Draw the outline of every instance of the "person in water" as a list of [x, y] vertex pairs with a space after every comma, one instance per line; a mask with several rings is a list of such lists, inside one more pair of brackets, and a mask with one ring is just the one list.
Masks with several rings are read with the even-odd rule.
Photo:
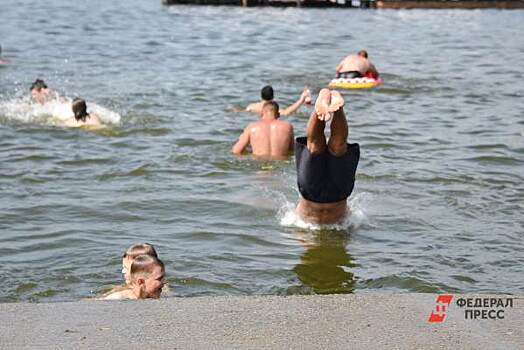
[[[301, 196], [296, 209], [297, 214], [304, 222], [323, 225], [339, 223], [345, 217], [347, 209], [347, 199], [354, 189], [355, 174], [360, 155], [359, 144], [347, 144], [348, 132], [348, 125], [343, 108], [344, 100], [339, 92], [322, 89], [316, 103], [307, 125], [307, 136], [296, 138], [295, 149], [298, 188]], [[324, 131], [326, 123], [331, 120], [331, 134], [328, 141], [325, 136]]]
[[246, 127], [236, 143], [232, 148], [232, 153], [236, 154], [240, 154], [245, 150], [248, 145], [251, 145], [252, 154], [256, 156], [275, 158], [282, 158], [288, 156], [293, 149], [293, 141], [294, 137], [293, 126], [288, 122], [279, 120], [279, 106], [275, 101], [269, 101], [262, 108], [262, 116], [261, 120], [251, 123]]
[[53, 95], [51, 91], [46, 84], [42, 79], [36, 79], [30, 87], [31, 95], [32, 100], [42, 105], [52, 100], [53, 99]]
[[2, 47], [0, 44], [0, 64], [6, 64], [9, 62], [6, 60], [2, 59]]
[[353, 54], [348, 56], [342, 60], [336, 68], [336, 78], [346, 78], [348, 79], [361, 77], [368, 76], [372, 77], [376, 79], [379, 77], [379, 74], [375, 67], [368, 58], [368, 54], [366, 50], [360, 50], [357, 54]]
[[136, 257], [132, 263], [130, 269], [130, 284], [116, 291], [107, 294], [100, 299], [105, 300], [115, 300], [134, 299], [132, 300], [151, 298], [158, 299], [160, 296], [165, 283], [165, 270], [163, 262], [157, 258], [153, 256], [143, 254]]
[[[271, 85], [267, 85], [261, 89], [261, 101], [249, 104], [246, 108], [245, 111], [253, 113], [260, 114], [265, 103], [273, 101], [274, 97], [274, 91]], [[291, 114], [297, 111], [300, 106], [305, 103], [307, 104], [311, 103], [311, 95], [308, 87], [306, 86], [303, 91], [298, 100], [291, 105], [282, 110], [280, 113], [281, 116], [286, 116]]]
[[130, 276], [131, 265], [137, 256], [142, 255], [147, 255], [155, 258], [159, 258], [155, 249], [151, 244], [145, 243], [138, 243], [140, 244], [135, 244], [128, 248], [122, 257], [122, 273], [124, 276], [125, 284], [129, 285], [131, 281]]
[[72, 109], [74, 117], [67, 119], [63, 122], [63, 126], [70, 127], [95, 126], [93, 127], [103, 126], [99, 116], [94, 113], [87, 113], [87, 106], [85, 100], [81, 99], [77, 97], [73, 100], [72, 105]]

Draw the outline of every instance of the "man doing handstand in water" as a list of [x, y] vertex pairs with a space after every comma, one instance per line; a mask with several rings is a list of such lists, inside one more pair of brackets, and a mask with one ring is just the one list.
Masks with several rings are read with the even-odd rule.
[[[348, 132], [348, 124], [343, 110], [344, 100], [339, 92], [322, 89], [316, 102], [314, 111], [311, 115], [307, 125], [307, 137], [300, 137], [296, 139], [295, 149], [298, 187], [302, 197], [297, 205], [296, 212], [303, 221], [314, 224], [335, 224], [340, 222], [345, 216], [347, 208], [347, 199], [353, 190], [356, 170], [360, 155], [359, 144], [347, 144]], [[324, 134], [325, 125], [331, 119], [331, 134], [328, 142]]]
[[232, 153], [237, 154], [241, 154], [249, 144], [251, 146], [253, 155], [258, 156], [274, 158], [283, 158], [288, 156], [293, 147], [294, 134], [292, 125], [288, 122], [279, 120], [279, 107], [276, 102], [272, 101], [266, 103], [262, 109], [262, 116], [261, 120], [251, 123], [246, 127], [236, 143], [232, 148]]

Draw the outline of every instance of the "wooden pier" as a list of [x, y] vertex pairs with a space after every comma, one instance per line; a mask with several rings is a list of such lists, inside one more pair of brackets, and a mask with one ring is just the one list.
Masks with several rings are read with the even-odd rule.
[[333, 7], [356, 8], [389, 9], [414, 9], [418, 8], [431, 9], [483, 9], [487, 8], [508, 9], [524, 9], [524, 0], [162, 0], [163, 5], [178, 5], [182, 4], [191, 5], [222, 5], [252, 7], [261, 6], [284, 7], [328, 8]]

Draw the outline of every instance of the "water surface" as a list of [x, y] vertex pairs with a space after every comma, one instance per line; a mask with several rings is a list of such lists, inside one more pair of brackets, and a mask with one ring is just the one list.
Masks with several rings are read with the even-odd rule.
[[[524, 12], [491, 10], [388, 11], [162, 6], [159, 1], [133, 1], [126, 3], [99, 1], [77, 4], [61, 0], [41, 1], [3, 1], [0, 23], [1, 45], [11, 64], [0, 69], [0, 301], [58, 301], [90, 297], [120, 282], [120, 256], [132, 242], [153, 242], [167, 266], [169, 282], [177, 296], [389, 292], [524, 292], [523, 200], [524, 196], [524, 67], [519, 63], [524, 55]], [[366, 47], [386, 83], [373, 91], [345, 91], [351, 141], [361, 143], [361, 157], [355, 190], [350, 200], [354, 215], [336, 230], [309, 230], [294, 226], [291, 210], [298, 197], [293, 158], [282, 162], [258, 161], [229, 154], [231, 144], [254, 116], [228, 110], [256, 100], [263, 84], [273, 84], [278, 102], [284, 105], [294, 102], [307, 82], [315, 92], [327, 83], [342, 56]], [[110, 128], [101, 132], [59, 129], [25, 100], [29, 86], [38, 76], [65, 97], [83, 96], [91, 104], [118, 116]], [[289, 118], [298, 134], [303, 133], [310, 108], [302, 107], [299, 113]]]

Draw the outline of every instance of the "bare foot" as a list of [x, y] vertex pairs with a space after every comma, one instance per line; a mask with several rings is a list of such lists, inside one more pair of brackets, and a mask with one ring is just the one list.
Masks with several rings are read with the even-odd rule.
[[334, 90], [332, 91], [331, 92], [331, 99], [330, 103], [329, 108], [328, 107], [329, 112], [335, 112], [344, 106], [345, 101], [344, 100], [342, 96], [338, 91]]
[[303, 94], [304, 98], [304, 103], [307, 104], [311, 104], [312, 102], [311, 93], [307, 85], [304, 88]]
[[331, 94], [330, 90], [324, 88], [320, 92], [315, 104], [315, 111], [319, 120], [324, 121], [328, 121], [332, 118], [332, 113], [330, 113], [329, 108], [331, 101]]

